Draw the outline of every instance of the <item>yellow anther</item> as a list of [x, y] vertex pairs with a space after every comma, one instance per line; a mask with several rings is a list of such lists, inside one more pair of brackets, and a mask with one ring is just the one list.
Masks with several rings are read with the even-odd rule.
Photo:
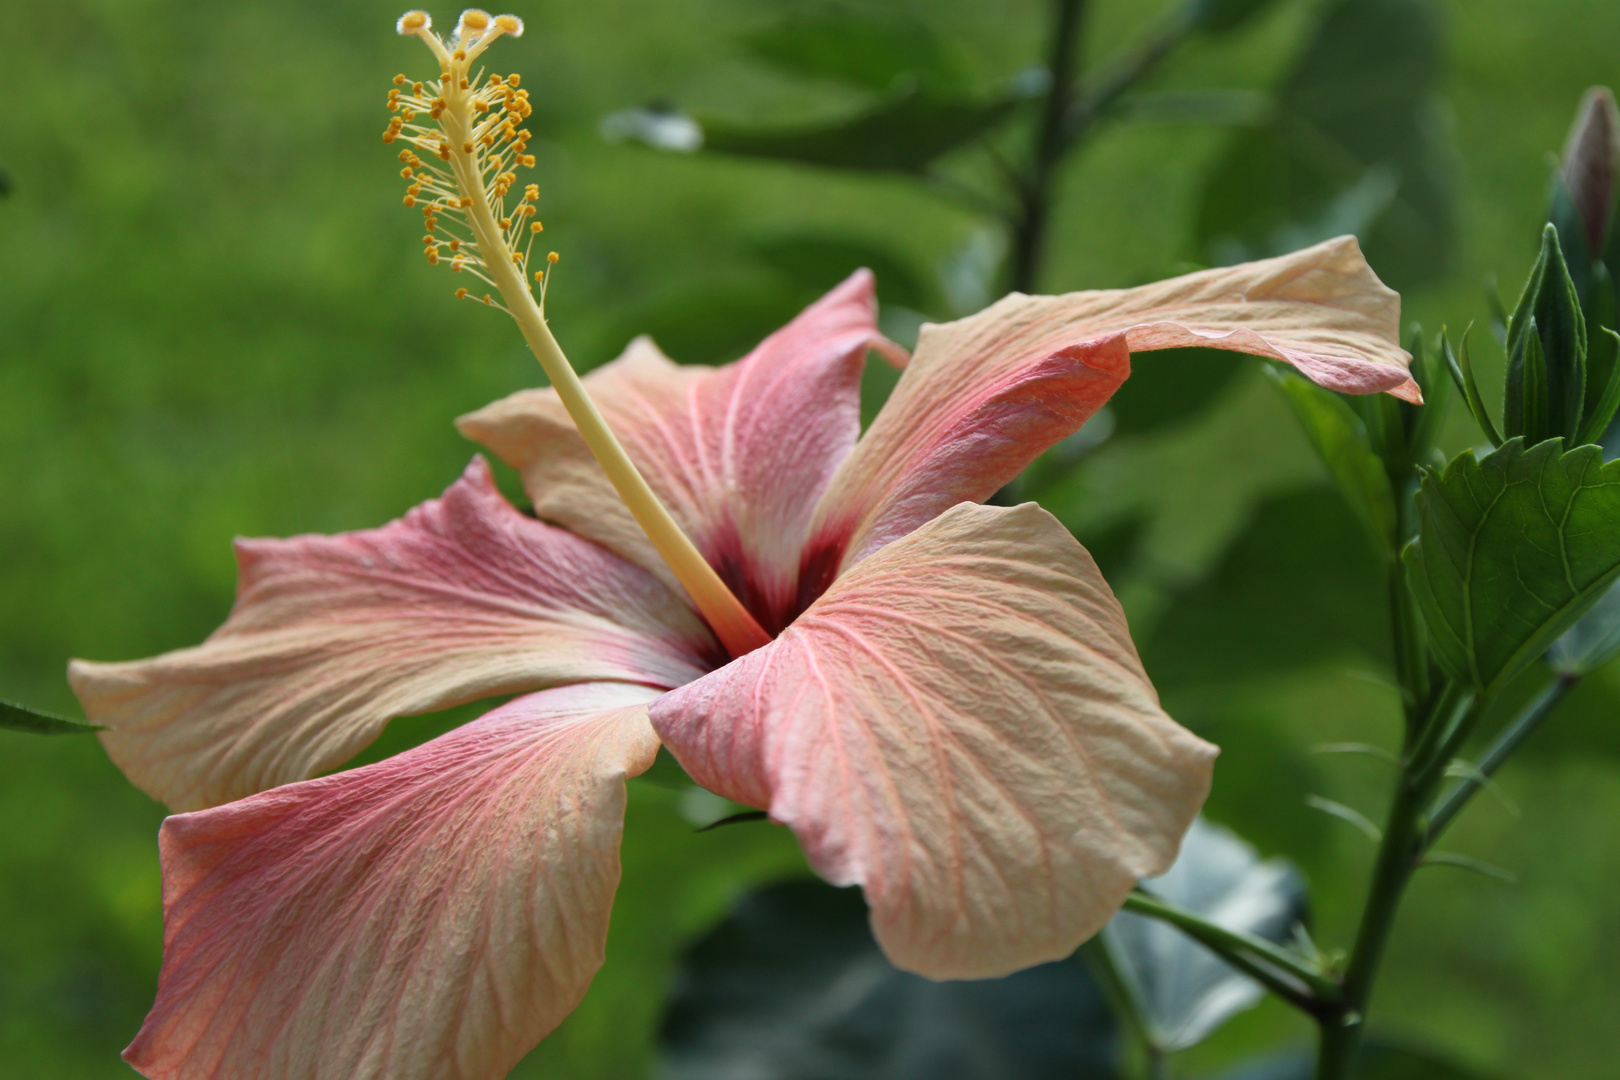
[[430, 265], [437, 265], [440, 261], [440, 257], [437, 248], [431, 248], [426, 251], [427, 260]]
[[461, 240], [453, 238], [449, 241], [449, 250], [453, 253], [459, 251]]
[[492, 297], [486, 293], [483, 298], [483, 302], [487, 305], [492, 306], [493, 302]]
[[523, 256], [517, 252], [510, 252], [511, 260], [514, 264], [522, 265], [523, 260]]
[[540, 221], [536, 221], [531, 224], [531, 234], [540, 234], [543, 230], [543, 225]]
[[524, 23], [519, 17], [509, 14], [495, 16], [494, 23], [498, 28], [513, 37], [520, 37], [524, 30]]
[[480, 9], [467, 9], [462, 12], [459, 22], [459, 27], [464, 30], [469, 30], [475, 32], [482, 32], [490, 27], [491, 19], [488, 13]]
[[510, 86], [515, 87], [519, 86], [520, 82], [520, 76], [515, 73], [508, 76], [506, 80]]
[[458, 62], [464, 61], [467, 59], [466, 54], [463, 50], [457, 49], [452, 55], [452, 59]]
[[520, 164], [526, 167], [534, 167], [536, 160], [534, 156], [525, 154], [520, 156], [518, 160]]
[[413, 169], [408, 166], [401, 170], [401, 177], [404, 178], [409, 179], [413, 177], [414, 173]]
[[419, 10], [407, 11], [396, 23], [396, 31], [403, 35], [429, 30], [432, 24], [431, 18], [426, 12]]
[[416, 203], [416, 199], [413, 195], [407, 194], [404, 198], [403, 202], [406, 207], [413, 207]]
[[468, 196], [463, 196], [460, 200], [460, 207], [463, 209], [469, 209], [473, 204], [473, 200]]
[[402, 86], [408, 81], [406, 76], [402, 73], [398, 73], [392, 80], [395, 85]]
[[408, 122], [414, 120], [416, 113], [408, 108], [402, 110], [401, 117], [404, 121]]
[[555, 264], [559, 261], [560, 257], [557, 252], [553, 251], [548, 253], [547, 260], [549, 264]]
[[390, 128], [383, 133], [382, 140], [385, 144], [393, 143], [396, 137], [396, 132]]
[[407, 189], [407, 194], [414, 196], [420, 194], [421, 190], [421, 184], [412, 184]]
[[536, 271], [534, 275], [534, 280], [538, 283], [543, 283], [544, 277], [544, 271]]
[[474, 145], [472, 142], [468, 141], [463, 143], [462, 148], [463, 152], [467, 154], [473, 153]]
[[499, 219], [499, 225], [503, 230], [511, 228], [511, 219], [503, 217], [504, 218]]
[[455, 297], [458, 299], [463, 299], [468, 296], [469, 292], [466, 288], [458, 288], [455, 293]]

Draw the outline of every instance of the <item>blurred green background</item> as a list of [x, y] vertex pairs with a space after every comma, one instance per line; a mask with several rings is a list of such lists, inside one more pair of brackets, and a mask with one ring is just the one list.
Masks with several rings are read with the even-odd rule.
[[[78, 715], [62, 676], [67, 658], [129, 659], [197, 642], [225, 617], [235, 584], [230, 537], [373, 527], [444, 488], [474, 452], [450, 427], [451, 418], [540, 378], [513, 327], [495, 313], [450, 300], [455, 281], [416, 254], [420, 220], [399, 206], [398, 164], [379, 141], [389, 77], [424, 70], [420, 46], [392, 34], [397, 7], [367, 2], [75, 0], [42, 5], [3, 0], [0, 15], [10, 87], [0, 149], [0, 488], [0, 697]], [[1176, 358], [1139, 360], [1143, 388], [1197, 387], [1175, 416], [1138, 424], [1124, 401], [1117, 433], [1075, 466], [1051, 460], [1024, 485], [1099, 551], [1172, 713], [1224, 747], [1209, 815], [1303, 867], [1312, 885], [1319, 942], [1347, 941], [1372, 848], [1358, 832], [1303, 805], [1314, 792], [1379, 816], [1388, 779], [1375, 759], [1312, 754], [1323, 741], [1395, 742], [1399, 716], [1386, 682], [1379, 571], [1275, 390], [1250, 366], [1212, 382]], [[759, 0], [539, 1], [520, 7], [531, 31], [494, 59], [531, 88], [545, 235], [563, 255], [548, 308], [560, 340], [581, 367], [606, 361], [635, 333], [650, 330], [678, 360], [730, 360], [867, 255], [895, 337], [991, 299], [999, 234], [980, 216], [907, 176], [655, 151], [602, 138], [603, 116], [660, 98], [733, 122], [815, 120], [850, 108], [852, 90], [775, 71], [741, 43], [777, 24], [785, 5]], [[1513, 871], [1511, 887], [1445, 867], [1425, 870], [1407, 902], [1377, 998], [1374, 1029], [1503, 1079], [1612, 1077], [1620, 1040], [1620, 669], [1593, 676], [1502, 777], [1503, 802], [1480, 799], [1447, 844]], [[125, 783], [92, 740], [0, 733], [0, 1077], [131, 1076], [117, 1058], [151, 1002], [162, 942], [155, 835], [163, 810]], [[1434, 329], [1486, 318], [1481, 282], [1496, 273], [1510, 302], [1533, 257], [1551, 162], [1586, 86], [1620, 83], [1620, 7], [1611, 0], [1458, 0], [1438, 5], [1439, 99], [1425, 105], [1423, 134], [1452, 231], [1386, 217], [1374, 266], [1408, 290], [1404, 318]], [[1041, 291], [1132, 285], [1217, 260], [1210, 217], [1249, 185], [1288, 195], [1252, 116], [1198, 124], [1168, 107], [1203, 87], [1266, 92], [1287, 84], [1324, 5], [1278, 0], [1228, 34], [1190, 38], [1144, 86], [1158, 102], [1110, 122], [1059, 172]], [[803, 870], [786, 832], [757, 824], [694, 835], [691, 794], [635, 783], [608, 962], [580, 1010], [513, 1075], [623, 1078], [645, 1072], [677, 951], [751, 885]], [[961, 81], [991, 95], [1042, 61], [1049, 6], [1034, 0], [897, 0], [854, 7], [916, 20], [949, 46]], [[1179, 1075], [1208, 1075], [1254, 1051], [1306, 1040], [1305, 1023], [1267, 1004], [1174, 1062]], [[1087, 66], [1153, 32], [1158, 0], [1096, 0], [1082, 42]], [[399, 750], [475, 712], [398, 721], [365, 760]], [[987, 173], [969, 149], [942, 174], [973, 184]], [[1397, 106], [1375, 98], [1396, 80], [1374, 72], [1363, 87], [1374, 115]], [[1448, 429], [1453, 450], [1477, 437], [1457, 412]]]

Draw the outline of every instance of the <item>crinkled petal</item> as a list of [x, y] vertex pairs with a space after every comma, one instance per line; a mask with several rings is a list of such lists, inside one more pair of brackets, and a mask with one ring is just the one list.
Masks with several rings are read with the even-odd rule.
[[653, 727], [696, 781], [730, 798], [764, 808], [796, 832], [815, 870], [834, 883], [863, 885], [877, 939], [896, 966], [936, 978], [985, 978], [1065, 956], [1108, 921], [1138, 879], [1167, 870], [1209, 787], [1214, 749], [1165, 716], [1130, 639], [1122, 611], [1089, 556], [1049, 514], [1030, 503], [1013, 509], [960, 505], [853, 567], [774, 642], [653, 704]]
[[1343, 237], [1284, 257], [1197, 273], [1129, 290], [1083, 292], [1051, 297], [1010, 296], [978, 314], [949, 324], [924, 327], [914, 358], [884, 409], [824, 492], [813, 526], [810, 558], [824, 579], [961, 500], [984, 500], [1054, 442], [1078, 429], [1129, 375], [1129, 352], [1198, 345], [1257, 354], [1286, 362], [1324, 386], [1354, 394], [1388, 390], [1409, 400], [1420, 400], [1407, 372], [1411, 357], [1399, 347], [1399, 298], [1371, 273], [1353, 237]]
[[[872, 274], [859, 271], [735, 364], [718, 367], [676, 365], [647, 338], [636, 339], [621, 357], [584, 377], [591, 396], [647, 481], [711, 564], [767, 630], [778, 630], [795, 611], [799, 560], [817, 497], [859, 434], [859, 380], [867, 348], [894, 350], [876, 331]], [[522, 391], [460, 420], [459, 428], [521, 471], [538, 515], [603, 544], [675, 585], [674, 580], [590, 454], [553, 390]]]
[[648, 768], [659, 745], [645, 718], [650, 688], [608, 683], [564, 687], [523, 697], [445, 736], [382, 763], [281, 788], [215, 809], [170, 817], [159, 834], [164, 876], [165, 954], [156, 1003], [124, 1059], [152, 1080], [497, 1080], [576, 1006], [601, 963], [619, 865], [626, 779]]
[[111, 729], [100, 734], [108, 753], [135, 785], [178, 811], [212, 806], [332, 769], [370, 743], [390, 719], [490, 696], [568, 682], [621, 679], [669, 688], [699, 676], [723, 656], [706, 627], [666, 585], [594, 544], [518, 513], [500, 496], [481, 458], [447, 492], [381, 529], [332, 536], [239, 542], [240, 584], [232, 616], [204, 644], [141, 661], [105, 664], [74, 661], [69, 678], [89, 717]]

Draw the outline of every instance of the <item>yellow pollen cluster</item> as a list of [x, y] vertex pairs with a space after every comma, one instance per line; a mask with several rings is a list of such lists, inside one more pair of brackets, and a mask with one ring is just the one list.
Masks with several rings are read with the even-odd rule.
[[[533, 112], [528, 90], [520, 89], [519, 75], [486, 74], [471, 68], [490, 43], [502, 36], [520, 36], [524, 27], [520, 18], [470, 9], [464, 12], [448, 41], [432, 32], [432, 20], [425, 12], [409, 11], [395, 25], [400, 34], [421, 38], [440, 63], [439, 79], [427, 82], [396, 75], [386, 101], [392, 116], [382, 137], [385, 144], [402, 141], [409, 145], [399, 153], [405, 187], [404, 206], [421, 208], [425, 226], [424, 253], [430, 265], [448, 261], [452, 271], [469, 273], [492, 285], [490, 265], [508, 262], [526, 281], [530, 246], [543, 228], [537, 217], [538, 186], [529, 183], [515, 200], [509, 199], [518, 180], [516, 169], [536, 164], [527, 147], [532, 133], [520, 126]], [[466, 289], [457, 289], [456, 297], [479, 299], [491, 306], [505, 307], [487, 294], [477, 298]], [[545, 275], [536, 273], [543, 305]]]

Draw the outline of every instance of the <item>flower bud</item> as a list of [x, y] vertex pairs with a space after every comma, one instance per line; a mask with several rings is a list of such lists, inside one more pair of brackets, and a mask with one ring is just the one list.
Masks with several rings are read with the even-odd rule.
[[1504, 434], [1510, 438], [1522, 434], [1531, 445], [1559, 435], [1573, 442], [1581, 431], [1586, 395], [1587, 329], [1577, 293], [1567, 268], [1556, 227], [1549, 223], [1544, 229], [1541, 250], [1508, 327], [1508, 366], [1504, 413]]
[[1616, 179], [1620, 172], [1620, 115], [1612, 92], [1607, 87], [1592, 87], [1584, 96], [1565, 145], [1560, 172], [1585, 231], [1589, 252], [1596, 256], [1603, 251], [1616, 201]]

